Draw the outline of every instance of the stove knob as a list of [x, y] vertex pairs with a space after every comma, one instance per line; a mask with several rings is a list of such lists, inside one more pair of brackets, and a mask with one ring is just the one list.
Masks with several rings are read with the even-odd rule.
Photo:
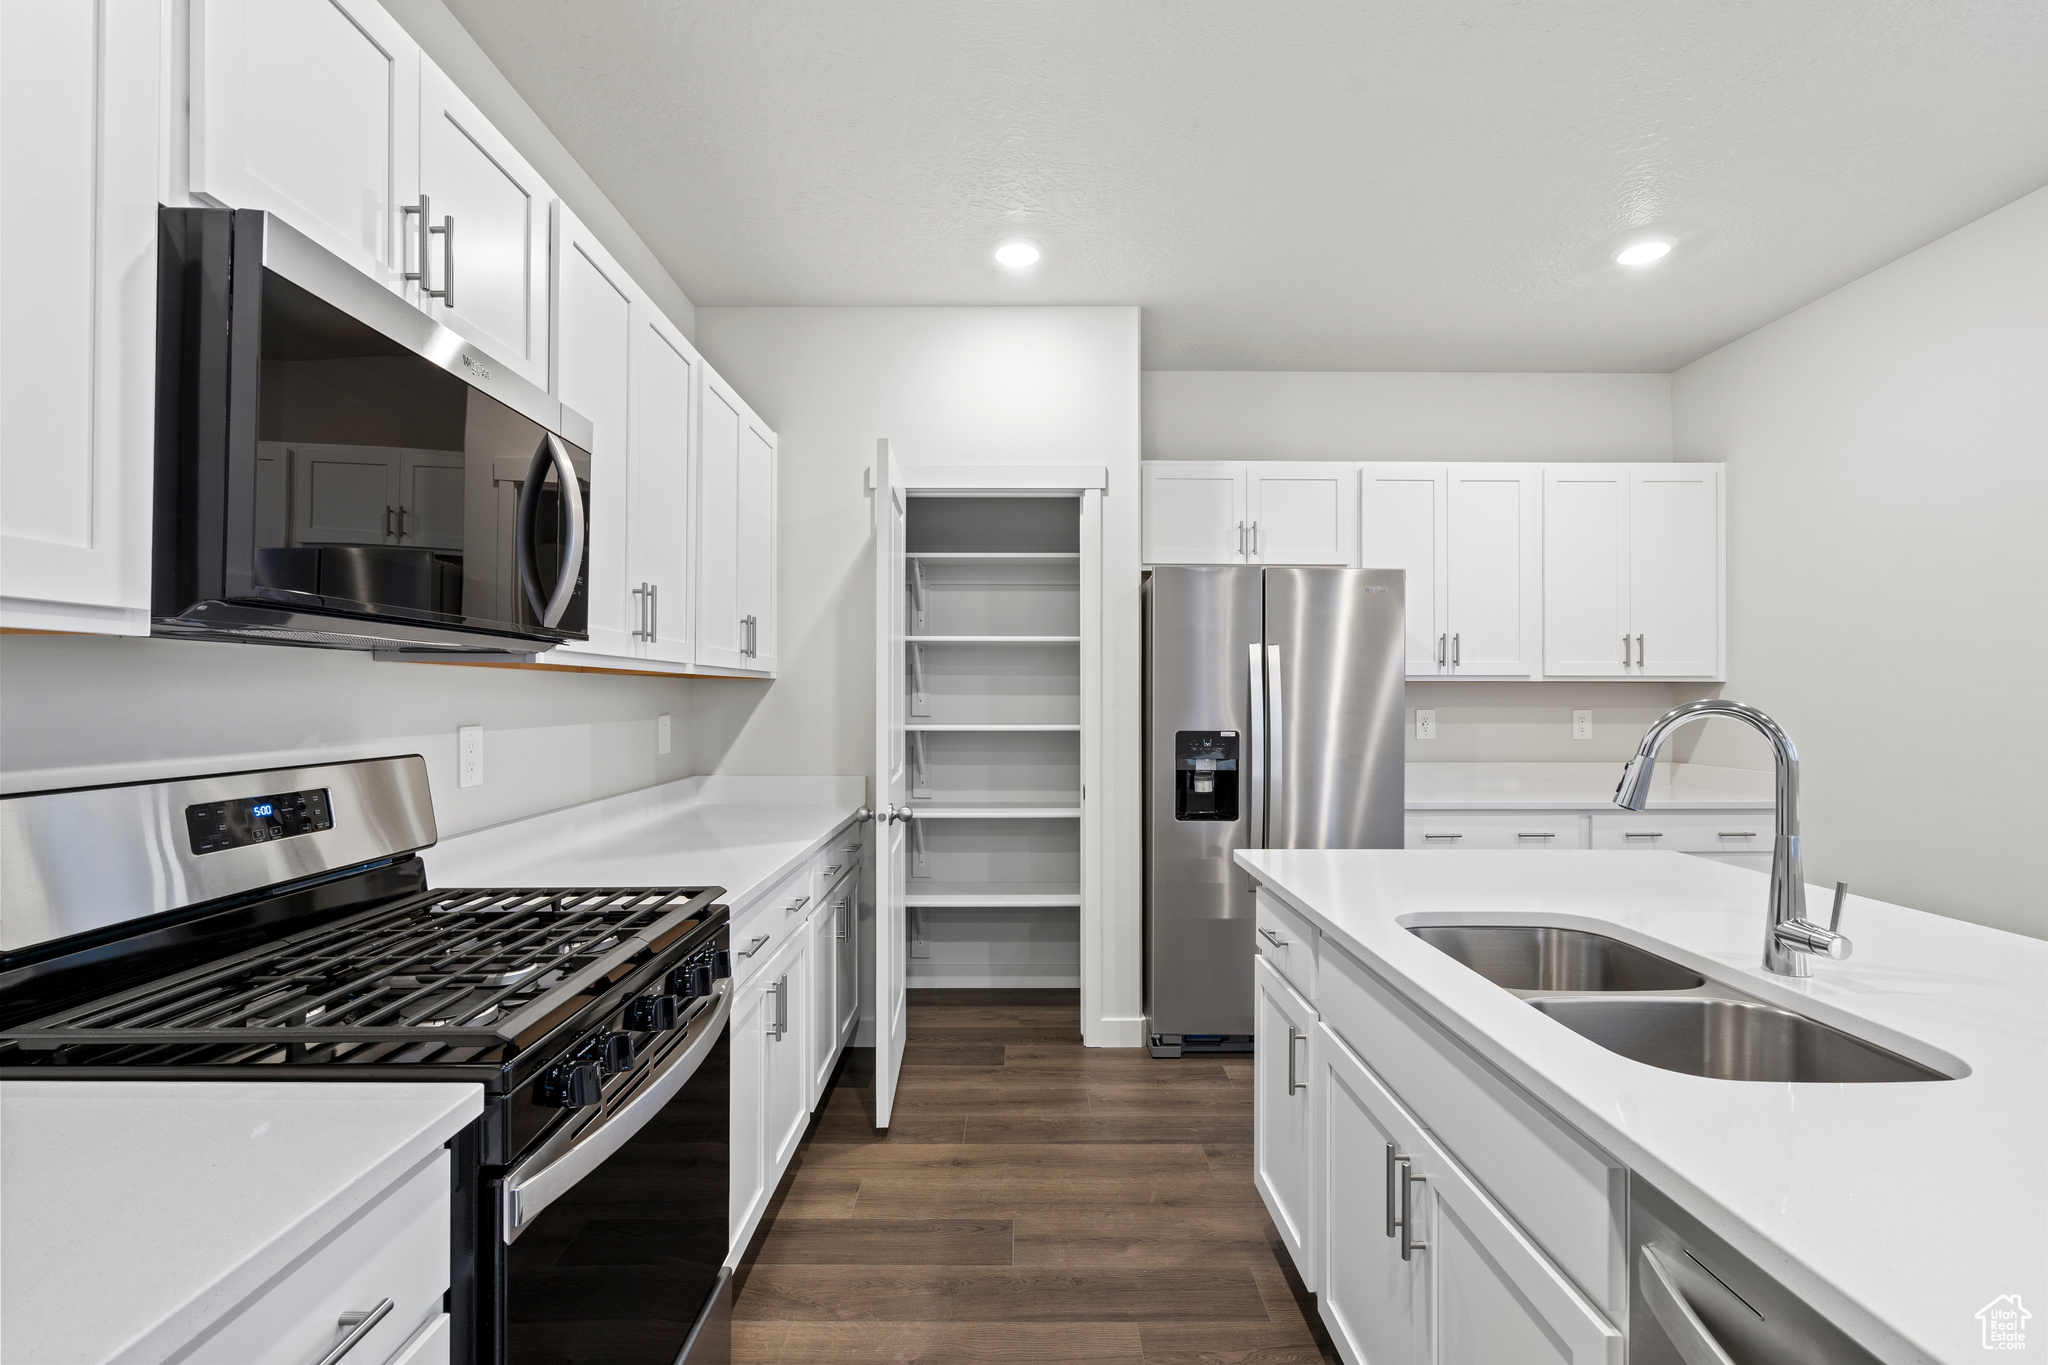
[[600, 1044], [599, 1065], [605, 1075], [615, 1075], [631, 1069], [634, 1061], [634, 1048], [630, 1033], [614, 1032], [604, 1036]]
[[543, 1080], [538, 1097], [542, 1102], [566, 1109], [579, 1109], [601, 1101], [602, 1076], [595, 1062], [576, 1062], [554, 1068]]
[[699, 970], [694, 964], [687, 963], [672, 970], [666, 980], [666, 987], [669, 995], [684, 1001], [695, 999], [703, 993], [694, 985]]
[[718, 949], [712, 956], [712, 974], [715, 978], [723, 979], [732, 977], [732, 964], [730, 951], [724, 949]]
[[677, 1015], [675, 995], [671, 994], [654, 994], [636, 998], [627, 1006], [626, 1019], [628, 1027], [643, 1032], [657, 1032], [675, 1028]]

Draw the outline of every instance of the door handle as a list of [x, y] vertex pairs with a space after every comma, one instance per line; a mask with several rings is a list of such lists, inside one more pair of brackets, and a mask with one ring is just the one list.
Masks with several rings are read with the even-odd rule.
[[658, 584], [648, 584], [647, 589], [647, 632], [646, 639], [650, 644], [658, 641]]
[[1241, 557], [1246, 556], [1246, 522], [1240, 521], [1237, 525], [1237, 554]]
[[1414, 1218], [1412, 1191], [1414, 1184], [1424, 1179], [1414, 1174], [1412, 1168], [1412, 1159], [1405, 1155], [1398, 1158], [1402, 1166], [1401, 1179], [1401, 1231], [1400, 1244], [1401, 1256], [1404, 1261], [1411, 1260], [1413, 1252], [1428, 1248], [1426, 1243], [1415, 1239], [1413, 1226]]
[[395, 539], [397, 534], [394, 527], [395, 508], [387, 505], [384, 521], [384, 532], [387, 538]]
[[1461, 638], [1459, 633], [1453, 633], [1451, 637], [1451, 664], [1454, 669], [1461, 666]]
[[1250, 753], [1249, 814], [1248, 845], [1253, 848], [1265, 847], [1265, 751], [1267, 746], [1265, 688], [1261, 646], [1254, 642], [1248, 645], [1248, 688], [1250, 723], [1248, 738]]
[[631, 590], [629, 595], [637, 599], [638, 626], [630, 634], [631, 639], [646, 640], [651, 638], [647, 630], [647, 601], [648, 585], [644, 582]]
[[397, 508], [398, 522], [398, 534], [401, 541], [411, 534], [408, 525], [410, 515], [410, 509], [402, 505]]
[[1630, 665], [1630, 636], [1624, 632], [1622, 636], [1623, 648], [1621, 662], [1626, 670]]
[[1259, 523], [1255, 520], [1250, 523], [1250, 554], [1255, 557], [1259, 554]]
[[770, 935], [757, 935], [752, 939], [748, 948], [739, 951], [739, 956], [743, 958], [750, 957], [759, 951], [770, 939]]
[[1256, 931], [1264, 937], [1275, 947], [1288, 947], [1292, 941], [1280, 937], [1271, 930], [1262, 926]]
[[1284, 753], [1283, 690], [1281, 651], [1277, 645], [1266, 645], [1266, 654], [1268, 689], [1267, 707], [1269, 720], [1270, 750], [1267, 761], [1269, 776], [1269, 792], [1267, 800], [1267, 814], [1270, 840], [1280, 830], [1281, 796], [1284, 789]]
[[[526, 472], [517, 514], [515, 555], [527, 598], [541, 625], [551, 628], [559, 624], [572, 599], [580, 576], [585, 538], [584, 508], [577, 473], [566, 446], [552, 433], [544, 433]], [[558, 503], [569, 526], [557, 582], [551, 596], [543, 603], [539, 584], [538, 547], [535, 525], [541, 506], [541, 488], [551, 463], [559, 483]]]
[[1297, 1080], [1297, 1073], [1295, 1045], [1297, 1041], [1306, 1041], [1307, 1035], [1290, 1026], [1288, 1032], [1288, 1073], [1287, 1077], [1288, 1093], [1291, 1096], [1301, 1090], [1308, 1088], [1308, 1082]]
[[1644, 643], [1644, 635], [1639, 632], [1636, 636], [1636, 664], [1639, 669], [1646, 666]]
[[810, 896], [804, 896], [796, 899], [785, 908], [787, 913], [794, 913], [800, 910], [810, 902]]
[[786, 974], [779, 978], [775, 987], [776, 1001], [775, 1036], [780, 1041], [788, 1032], [788, 979]]
[[[449, 308], [454, 308], [453, 255], [454, 219], [446, 215], [441, 226], [432, 226], [430, 197], [423, 193], [418, 204], [401, 207], [402, 218], [418, 214], [416, 246], [418, 270], [402, 272], [404, 280], [420, 282], [421, 299], [438, 298]], [[438, 234], [444, 237], [443, 289], [431, 289], [427, 265], [432, 236]]]
[[326, 1354], [320, 1358], [316, 1365], [336, 1365], [381, 1323], [394, 1307], [394, 1301], [386, 1297], [370, 1310], [346, 1312], [339, 1316], [337, 1326], [344, 1334]]
[[745, 632], [745, 642], [739, 653], [749, 658], [757, 656], [757, 618], [753, 615], [748, 615], [741, 618], [740, 623]]
[[1440, 670], [1447, 665], [1448, 649], [1448, 635], [1440, 633], [1438, 643], [1436, 663]]

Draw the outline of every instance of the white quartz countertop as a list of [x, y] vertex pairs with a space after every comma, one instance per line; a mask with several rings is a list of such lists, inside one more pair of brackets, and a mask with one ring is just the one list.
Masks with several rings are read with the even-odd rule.
[[0, 1358], [23, 1365], [149, 1365], [166, 1359], [436, 1150], [483, 1111], [479, 1086], [435, 1083], [41, 1082], [0, 1083]]
[[[1618, 762], [1410, 762], [1405, 765], [1407, 810], [1502, 810], [1573, 809], [1614, 810], [1613, 796], [1625, 764]], [[1649, 801], [1650, 808], [1695, 809], [1769, 809], [1773, 806], [1772, 773], [1701, 765], [1660, 763], [1654, 771]]]
[[[1974, 1361], [1984, 1357], [1976, 1312], [2003, 1294], [2048, 1305], [2048, 943], [1851, 895], [1842, 922], [1856, 949], [1848, 962], [1819, 961], [1807, 980], [1773, 977], [1759, 966], [1767, 884], [1765, 875], [1679, 854], [1463, 852], [1454, 858], [1404, 851], [1257, 851], [1235, 855], [1256, 878], [1551, 1111], [1690, 1211], [1887, 1362]], [[1959, 1058], [1969, 1073], [1958, 1080], [1898, 1084], [1773, 1084], [1700, 1079], [1633, 1062], [1585, 1040], [1406, 932], [1413, 924], [1550, 923], [1589, 929], [1648, 948], [1715, 979], [1944, 1070]], [[1808, 904], [1826, 907], [1829, 893], [1809, 887]]]
[[719, 886], [736, 916], [755, 895], [820, 849], [862, 807], [866, 780], [858, 777], [698, 777], [599, 800], [448, 839], [422, 853], [433, 887]]

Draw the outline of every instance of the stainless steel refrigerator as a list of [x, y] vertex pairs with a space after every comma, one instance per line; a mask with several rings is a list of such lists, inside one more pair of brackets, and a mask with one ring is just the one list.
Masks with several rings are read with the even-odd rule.
[[1247, 1050], [1252, 1029], [1254, 910], [1250, 879], [1231, 859], [1240, 848], [1398, 848], [1403, 844], [1404, 572], [1321, 568], [1189, 567], [1153, 569], [1144, 584], [1145, 754], [1145, 960], [1148, 1031], [1154, 1055]]

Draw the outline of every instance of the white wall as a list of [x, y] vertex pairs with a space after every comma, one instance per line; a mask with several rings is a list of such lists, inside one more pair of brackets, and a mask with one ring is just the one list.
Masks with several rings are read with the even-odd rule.
[[[1809, 882], [1847, 879], [1856, 892], [2048, 938], [2048, 572], [2048, 190], [2042, 190], [1878, 270], [1677, 372], [1673, 390], [1678, 458], [1729, 463], [1729, 681], [1721, 694], [1760, 706], [1785, 724], [1802, 754], [1804, 852]], [[1733, 731], [1704, 735], [1693, 756], [1700, 762], [1757, 767], [1768, 763], [1759, 743]]]
[[[426, 757], [438, 826], [444, 836], [693, 774], [689, 713], [694, 689], [715, 692], [729, 683], [561, 673], [543, 670], [382, 663], [353, 652], [129, 637], [15, 636], [0, 641], [0, 789], [13, 792], [416, 752]], [[485, 783], [467, 790], [456, 786], [456, 728], [471, 723], [485, 728]], [[656, 756], [656, 716], [674, 716], [674, 753]]]
[[1143, 375], [1145, 459], [1658, 461], [1672, 458], [1668, 374], [1152, 371]]
[[1084, 953], [1084, 968], [1101, 973], [1099, 1016], [1082, 1022], [1091, 1043], [1131, 1047], [1140, 1043], [1139, 753], [1140, 675], [1138, 574], [1139, 316], [1137, 308], [700, 308], [699, 347], [780, 434], [779, 682], [756, 695], [722, 694], [722, 707], [696, 716], [707, 771], [760, 774], [859, 773], [875, 777], [872, 511], [862, 477], [883, 437], [902, 462], [1103, 464], [1110, 470], [1104, 505], [1106, 817], [1104, 935]]

